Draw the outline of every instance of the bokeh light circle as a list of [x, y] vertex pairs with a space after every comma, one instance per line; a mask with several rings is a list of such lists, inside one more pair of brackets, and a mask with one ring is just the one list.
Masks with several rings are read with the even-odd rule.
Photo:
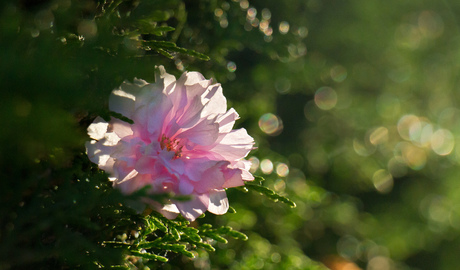
[[265, 174], [271, 174], [273, 171], [274, 166], [272, 161], [268, 159], [265, 159], [260, 162], [260, 167], [261, 171]]
[[374, 186], [377, 190], [378, 192], [383, 193], [387, 193], [391, 191], [393, 187], [393, 178], [391, 174], [387, 171], [382, 169], [381, 170], [377, 170], [373, 175], [372, 179]]
[[286, 177], [289, 173], [289, 169], [288, 165], [287, 165], [284, 163], [279, 163], [276, 167], [276, 172], [278, 175], [278, 176], [282, 177]]
[[237, 68], [236, 64], [234, 62], [230, 61], [227, 63], [227, 70], [230, 72], [235, 72]]
[[282, 132], [283, 126], [281, 119], [278, 116], [271, 113], [267, 113], [263, 115], [260, 118], [258, 123], [261, 130], [265, 133], [273, 136], [277, 135]]
[[431, 138], [431, 147], [433, 151], [437, 154], [442, 156], [449, 155], [452, 151], [454, 149], [455, 143], [454, 137], [453, 135], [449, 130], [445, 129], [440, 129], [433, 133], [433, 134]]
[[260, 164], [260, 162], [258, 158], [253, 156], [248, 159], [251, 163], [250, 171], [251, 173], [255, 173], [257, 170]]
[[335, 90], [330, 87], [320, 87], [316, 92], [314, 97], [315, 103], [318, 107], [319, 108], [323, 110], [329, 110], [335, 107], [337, 103], [338, 98]]
[[288, 22], [284, 21], [282, 21], [279, 25], [279, 30], [281, 34], [287, 34], [289, 32], [290, 26]]

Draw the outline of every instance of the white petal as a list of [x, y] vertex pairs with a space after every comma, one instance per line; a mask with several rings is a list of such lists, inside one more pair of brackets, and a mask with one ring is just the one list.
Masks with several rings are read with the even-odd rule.
[[227, 160], [233, 161], [234, 160], [238, 160], [247, 156], [247, 155], [253, 148], [254, 141], [252, 137], [247, 134], [246, 130], [242, 128], [243, 129], [233, 130], [230, 133], [226, 134], [224, 138], [209, 151], [217, 153], [223, 157]]
[[99, 168], [111, 173], [113, 172], [114, 161], [111, 157], [112, 154], [115, 149], [114, 147], [106, 146], [105, 146], [100, 142], [98, 142], [94, 140], [90, 141], [92, 142], [86, 142], [85, 144], [88, 157], [91, 161], [99, 166]]
[[137, 171], [133, 169], [132, 171], [128, 173], [125, 177], [117, 182], [117, 184], [121, 184], [125, 182], [135, 178], [138, 174], [138, 172]]
[[222, 88], [219, 83], [214, 85], [210, 86], [207, 91], [203, 96], [207, 103], [202, 113], [202, 116], [205, 117], [210, 115], [219, 114], [223, 114], [226, 112], [227, 108], [227, 103], [226, 99], [223, 94]]
[[187, 72], [183, 74], [187, 77], [185, 79], [184, 85], [189, 86], [197, 84], [203, 85], [201, 86], [206, 89], [209, 85], [209, 80], [206, 80], [204, 76], [201, 73], [197, 72]]
[[87, 129], [88, 134], [92, 139], [99, 140], [103, 139], [107, 131], [108, 127], [109, 124], [103, 119], [101, 117], [97, 117], [93, 122]]
[[112, 132], [107, 132], [105, 135], [105, 139], [100, 141], [106, 146], [113, 146], [117, 145], [120, 140], [120, 137], [116, 134]]
[[173, 219], [177, 217], [179, 213], [179, 211], [176, 205], [174, 204], [165, 204], [160, 208], [156, 208], [156, 210], [162, 214], [164, 216], [169, 219]]
[[246, 170], [242, 170], [242, 179], [245, 181], [253, 181], [255, 179], [253, 175], [248, 171]]
[[213, 190], [209, 192], [209, 200], [208, 211], [217, 215], [221, 215], [226, 213], [229, 207], [229, 203], [226, 194], [225, 190]]
[[124, 121], [114, 118], [113, 117], [110, 123], [113, 131], [119, 138], [121, 138], [132, 135], [133, 134], [133, 130], [131, 128], [131, 124], [128, 123]]
[[176, 82], [176, 78], [172, 75], [166, 72], [164, 66], [158, 66], [157, 68], [159, 72], [156, 72], [155, 76], [156, 80], [156, 83], [158, 83], [162, 85], [164, 90], [168, 88], [175, 82]]
[[216, 120], [217, 123], [219, 123], [219, 133], [229, 133], [232, 129], [236, 120], [239, 119], [239, 116], [235, 109], [231, 108], [226, 113], [219, 116]]
[[121, 114], [129, 118], [132, 118], [135, 109], [135, 105], [136, 95], [140, 94], [140, 90], [148, 83], [142, 80], [136, 79], [135, 78], [134, 83], [130, 83], [126, 81], [117, 89], [113, 90], [109, 98], [109, 108], [110, 110]]
[[183, 202], [175, 202], [181, 214], [185, 218], [190, 221], [193, 221], [198, 217], [205, 212], [209, 204], [209, 195], [207, 194], [200, 194], [195, 196], [192, 200]]

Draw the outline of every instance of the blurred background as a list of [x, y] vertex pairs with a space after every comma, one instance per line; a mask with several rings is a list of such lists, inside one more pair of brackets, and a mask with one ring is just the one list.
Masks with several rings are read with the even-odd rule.
[[[412, 1], [316, 0], [288, 1], [248, 0], [155, 1], [23, 0], [0, 3], [0, 113], [5, 125], [0, 134], [1, 189], [0, 250], [21, 250], [31, 247], [26, 256], [32, 265], [47, 256], [36, 252], [40, 245], [30, 247], [27, 239], [11, 240], [8, 235], [20, 235], [33, 208], [26, 211], [20, 202], [34, 200], [35, 193], [65, 183], [68, 171], [76, 170], [74, 158], [83, 155], [87, 126], [96, 115], [107, 115], [108, 94], [125, 79], [142, 78], [153, 82], [154, 65], [164, 65], [167, 71], [178, 76], [184, 71], [198, 71], [222, 84], [229, 106], [235, 108], [241, 117], [236, 126], [246, 128], [255, 139], [257, 148], [248, 157], [253, 163], [252, 172], [267, 179], [263, 184], [295, 201], [298, 207], [292, 209], [281, 203], [276, 203], [254, 192], [245, 193], [235, 189], [228, 191], [230, 204], [238, 213], [219, 216], [207, 215], [202, 222], [230, 226], [247, 234], [249, 241], [230, 240], [228, 244], [219, 244], [215, 253], [198, 252], [194, 261], [175, 255], [170, 263], [157, 266], [163, 269], [322, 269], [321, 263], [332, 270], [456, 269], [460, 239], [460, 47], [460, 2], [416, 0]], [[178, 46], [210, 56], [209, 61], [175, 52], [169, 55], [160, 48], [140, 46], [140, 40], [174, 42]], [[176, 30], [147, 35], [137, 30], [146, 17], [155, 22], [155, 26], [171, 26]], [[29, 233], [45, 242], [48, 223]], [[70, 264], [73, 254], [62, 253]], [[4, 253], [11, 258], [18, 255], [14, 252]]]

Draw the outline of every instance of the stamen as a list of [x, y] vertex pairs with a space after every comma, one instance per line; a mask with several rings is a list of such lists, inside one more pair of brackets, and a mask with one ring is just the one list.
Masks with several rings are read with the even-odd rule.
[[167, 151], [174, 152], [174, 156], [173, 159], [176, 159], [181, 157], [182, 155], [182, 150], [183, 146], [179, 146], [180, 141], [176, 139], [172, 140], [168, 138], [164, 135], [162, 135], [160, 142], [161, 149], [165, 149], [165, 147]]

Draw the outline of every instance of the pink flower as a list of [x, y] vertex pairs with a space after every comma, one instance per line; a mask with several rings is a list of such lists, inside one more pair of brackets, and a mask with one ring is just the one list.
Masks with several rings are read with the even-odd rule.
[[178, 195], [191, 195], [191, 201], [172, 201], [164, 207], [152, 202], [152, 206], [168, 218], [175, 218], [179, 212], [187, 219], [192, 221], [206, 211], [216, 214], [225, 214], [229, 207], [225, 189], [244, 185], [244, 181], [250, 181], [255, 178], [249, 172], [250, 162], [244, 159], [253, 148], [254, 140], [244, 129], [232, 129], [238, 114], [233, 108], [227, 111], [227, 104], [220, 84], [212, 84], [211, 80], [207, 80], [198, 72], [186, 72], [177, 80], [160, 66], [156, 78], [156, 84], [137, 79], [133, 83], [125, 82], [111, 93], [109, 101], [109, 109], [134, 121], [133, 125], [113, 117], [108, 123], [98, 116], [88, 128], [88, 134], [93, 140], [86, 144], [89, 159], [108, 173], [116, 188], [127, 194], [149, 185], [151, 194], [172, 192]]

